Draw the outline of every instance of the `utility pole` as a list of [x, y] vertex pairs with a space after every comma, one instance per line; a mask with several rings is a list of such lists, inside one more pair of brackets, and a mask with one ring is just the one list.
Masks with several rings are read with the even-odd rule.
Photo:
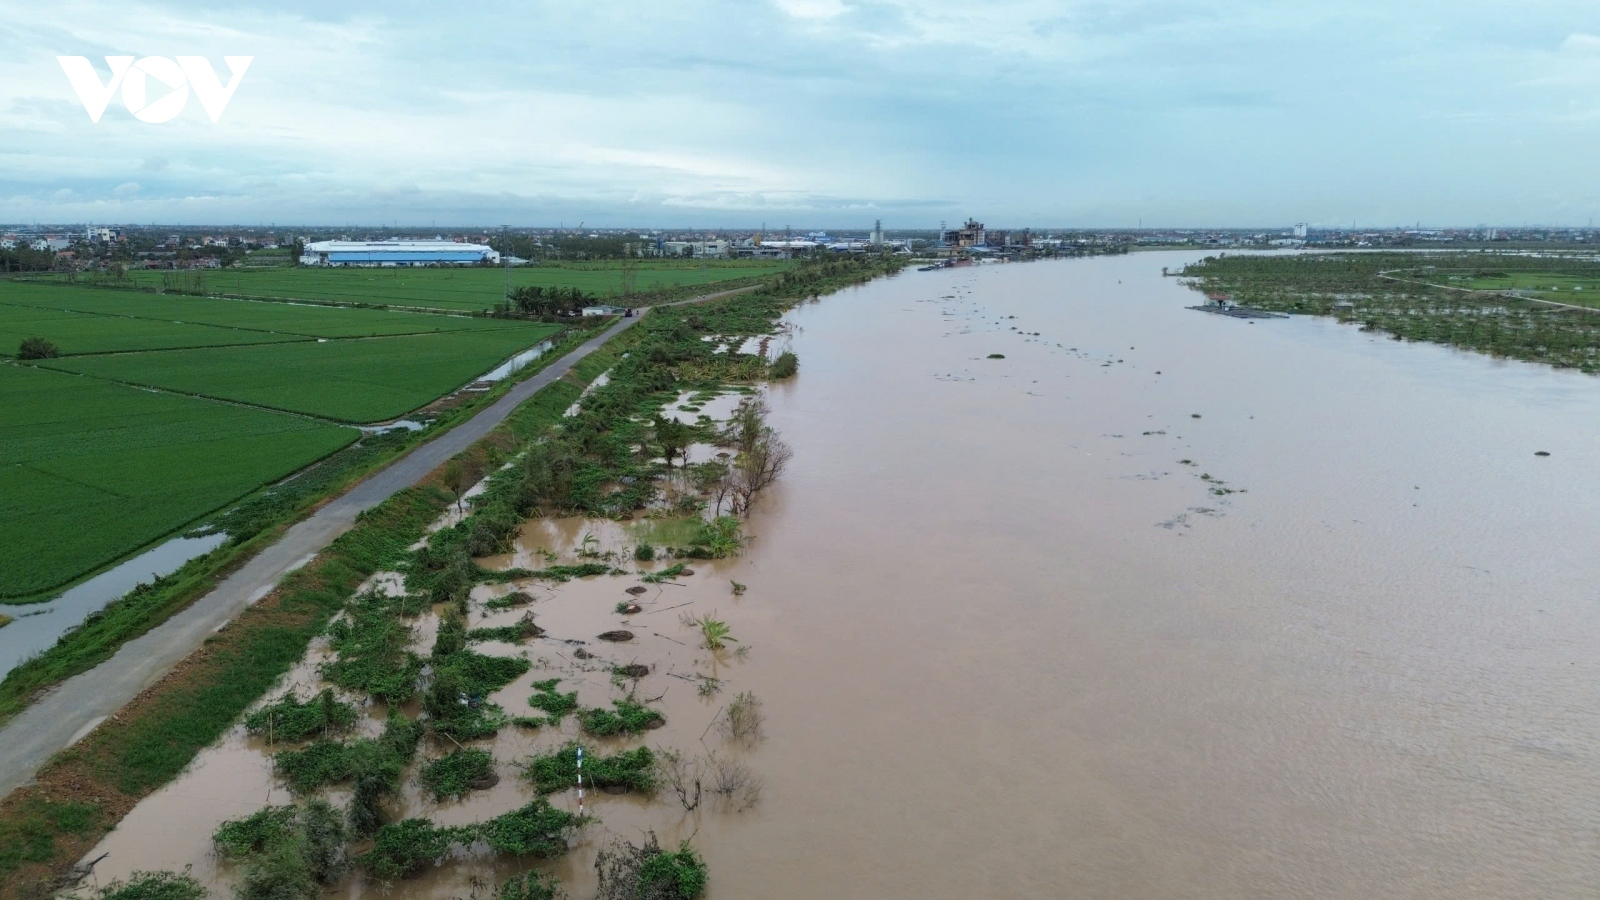
[[510, 248], [508, 234], [508, 226], [502, 224], [502, 247], [501, 251], [505, 278], [505, 287], [504, 298], [509, 304], [512, 290], [510, 263]]

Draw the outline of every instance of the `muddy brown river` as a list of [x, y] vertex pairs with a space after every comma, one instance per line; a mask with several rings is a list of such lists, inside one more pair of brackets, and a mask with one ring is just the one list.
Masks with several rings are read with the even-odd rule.
[[[588, 645], [606, 662], [646, 661], [656, 668], [639, 686], [669, 717], [644, 743], [737, 756], [765, 780], [760, 804], [741, 812], [709, 805], [688, 815], [669, 797], [590, 796], [601, 822], [555, 870], [581, 898], [599, 839], [654, 829], [665, 842], [691, 836], [711, 866], [710, 898], [1455, 898], [1592, 896], [1600, 885], [1600, 561], [1595, 551], [1600, 380], [1380, 337], [1322, 319], [1242, 321], [1185, 310], [1199, 298], [1159, 272], [1200, 254], [1146, 253], [1120, 257], [910, 273], [824, 298], [789, 315], [800, 375], [769, 390], [773, 422], [796, 450], [792, 469], [752, 515], [748, 551], [646, 595], [634, 645]], [[185, 864], [224, 892], [233, 874], [207, 854], [215, 824], [290, 797], [272, 782], [267, 757], [238, 730], [145, 802], [95, 850], [98, 878]], [[619, 695], [596, 664], [574, 660], [560, 638], [588, 639], [624, 620], [610, 611], [634, 578], [599, 578], [539, 589], [533, 609], [552, 638], [524, 645], [536, 668], [495, 698], [512, 714], [525, 714], [530, 681], [561, 675], [588, 705]], [[533, 796], [511, 763], [577, 733], [569, 719], [565, 735], [508, 728], [492, 744], [503, 780], [463, 802], [436, 804], [408, 785], [404, 813], [461, 824], [516, 808]], [[626, 550], [632, 539], [621, 524], [534, 522], [502, 566], [530, 563], [539, 547], [568, 556], [590, 531], [605, 549]], [[392, 889], [398, 898], [463, 896], [525, 866], [460, 858]], [[731, 746], [707, 726], [736, 690], [762, 699], [767, 738], [753, 749]], [[705, 652], [677, 616], [717, 610], [748, 654]], [[703, 699], [691, 679], [713, 672], [725, 690]], [[355, 876], [338, 893], [379, 896]], [[515, 621], [518, 609], [472, 621]]]

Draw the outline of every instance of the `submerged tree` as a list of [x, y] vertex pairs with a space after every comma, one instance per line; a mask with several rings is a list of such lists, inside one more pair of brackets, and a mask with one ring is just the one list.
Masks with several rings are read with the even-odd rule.
[[694, 900], [704, 894], [708, 876], [707, 866], [685, 840], [676, 851], [663, 851], [653, 831], [642, 846], [620, 839], [609, 844], [598, 853], [595, 864], [599, 883], [596, 900]]

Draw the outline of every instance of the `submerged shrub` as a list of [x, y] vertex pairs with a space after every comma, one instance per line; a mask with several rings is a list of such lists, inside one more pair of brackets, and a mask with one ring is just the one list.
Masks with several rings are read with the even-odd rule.
[[618, 838], [600, 851], [595, 864], [600, 879], [596, 900], [693, 900], [704, 893], [708, 877], [707, 866], [685, 840], [674, 852], [663, 852], [653, 831], [642, 846]]
[[317, 733], [326, 736], [333, 731], [346, 729], [355, 723], [358, 714], [351, 705], [336, 700], [330, 688], [302, 703], [294, 692], [287, 693], [276, 702], [248, 715], [245, 720], [248, 733], [264, 736], [269, 743], [298, 741]]
[[301, 750], [284, 751], [274, 755], [274, 770], [276, 775], [284, 780], [292, 790], [298, 793], [306, 793], [327, 785], [347, 780], [351, 774], [351, 752], [353, 745], [331, 740], [322, 739], [314, 742]]
[[466, 630], [464, 618], [454, 610], [448, 610], [440, 621], [436, 638], [431, 654], [436, 660], [461, 651], [466, 647]]
[[585, 709], [579, 713], [579, 720], [585, 732], [598, 736], [612, 736], [625, 733], [631, 735], [662, 726], [665, 722], [664, 716], [659, 712], [631, 699], [613, 700], [613, 710], [598, 708]]
[[523, 807], [490, 820], [479, 826], [478, 837], [499, 853], [538, 858], [550, 858], [564, 854], [568, 850], [567, 837], [570, 830], [581, 824], [582, 820], [577, 816], [552, 806], [542, 795]]
[[529, 705], [548, 714], [550, 724], [557, 725], [566, 714], [578, 708], [577, 692], [560, 693], [555, 690], [561, 679], [549, 679], [532, 684], [535, 692], [529, 699]]
[[409, 719], [395, 710], [391, 710], [384, 732], [375, 743], [375, 750], [356, 755], [352, 760], [353, 793], [347, 812], [352, 832], [362, 836], [370, 834], [382, 824], [382, 799], [398, 791], [403, 770], [414, 756], [424, 731], [424, 724]]
[[294, 827], [297, 810], [294, 806], [266, 807], [243, 819], [224, 822], [213, 835], [213, 845], [219, 856], [231, 859], [242, 859], [252, 854], [263, 852], [286, 839]]
[[698, 558], [723, 558], [738, 554], [746, 542], [742, 532], [742, 522], [735, 516], [718, 516], [710, 521], [702, 524], [692, 542], [689, 555]]
[[675, 852], [659, 852], [645, 861], [639, 872], [638, 895], [644, 897], [680, 898], [686, 900], [699, 897], [704, 893], [708, 874], [706, 864], [685, 840]]
[[746, 691], [736, 695], [717, 722], [719, 730], [729, 739], [748, 745], [758, 742], [762, 737], [765, 718], [761, 710], [761, 701], [751, 692]]
[[785, 351], [778, 356], [769, 367], [769, 377], [776, 379], [782, 379], [791, 377], [797, 373], [798, 367], [798, 358], [793, 352]]
[[252, 860], [244, 868], [235, 891], [238, 900], [313, 900], [320, 895], [320, 889], [310, 874], [302, 854], [289, 842], [273, 847]]
[[497, 892], [495, 900], [554, 900], [558, 897], [559, 883], [555, 877], [531, 871], [519, 876], [513, 876], [502, 883]]
[[499, 779], [494, 770], [493, 756], [486, 750], [475, 748], [462, 748], [424, 765], [419, 774], [419, 782], [434, 794], [435, 800], [450, 797], [461, 798], [470, 791], [485, 789], [494, 785]]
[[[597, 787], [623, 787], [648, 793], [655, 789], [656, 756], [647, 746], [611, 755], [586, 753], [583, 772], [586, 785]], [[575, 787], [577, 778], [577, 742], [570, 742], [555, 751], [529, 758], [522, 766], [524, 777], [533, 782], [539, 793], [549, 793]]]
[[302, 806], [267, 807], [244, 819], [225, 822], [212, 837], [218, 855], [241, 863], [242, 871], [236, 894], [242, 900], [312, 900], [320, 894], [320, 886], [336, 882], [348, 868], [345, 850], [346, 831], [341, 813], [325, 801], [313, 799]]
[[398, 823], [384, 826], [377, 831], [373, 847], [361, 857], [360, 864], [367, 873], [381, 880], [392, 881], [418, 874], [426, 867], [436, 864], [450, 852], [451, 847], [462, 835], [459, 829], [442, 828], [425, 819], [413, 818]]
[[430, 727], [436, 732], [460, 740], [475, 739], [493, 734], [509, 720], [501, 708], [485, 700], [489, 694], [513, 681], [531, 668], [531, 663], [523, 657], [488, 656], [469, 650], [462, 650], [434, 660], [435, 680], [423, 699], [430, 719]]
[[330, 626], [331, 648], [336, 654], [335, 659], [323, 663], [320, 670], [323, 677], [346, 690], [366, 692], [375, 699], [388, 703], [401, 703], [413, 696], [422, 662], [410, 649], [413, 637], [411, 631], [400, 619], [407, 598], [393, 598], [373, 589], [351, 599], [345, 616]]
[[190, 874], [190, 867], [186, 867], [182, 873], [167, 871], [148, 872], [136, 871], [125, 881], [115, 880], [100, 888], [92, 894], [94, 900], [204, 900], [208, 893], [202, 884]]

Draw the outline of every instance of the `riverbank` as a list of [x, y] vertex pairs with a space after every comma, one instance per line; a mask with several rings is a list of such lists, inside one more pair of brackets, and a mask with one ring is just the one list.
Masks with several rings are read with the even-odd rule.
[[[0, 841], [0, 867], [24, 866], [4, 883], [8, 894], [60, 873], [100, 825], [118, 820], [128, 804], [175, 774], [199, 748], [211, 742], [243, 707], [237, 700], [253, 701], [267, 685], [252, 680], [218, 704], [208, 701], [212, 686], [231, 677], [225, 671], [183, 664], [126, 711], [92, 731], [80, 744], [41, 771], [39, 785], [14, 792], [0, 809], [7, 833]], [[765, 370], [763, 359], [726, 353], [720, 358], [694, 334], [747, 335], [757, 322], [769, 327], [776, 314], [807, 292], [826, 292], [836, 285], [871, 277], [880, 271], [832, 261], [786, 281], [782, 297], [760, 292], [702, 309], [664, 308], [644, 319], [661, 351], [651, 350], [651, 366], [693, 383], [727, 367], [755, 376]], [[279, 643], [299, 655], [331, 602], [335, 609], [362, 578], [342, 578], [322, 605], [297, 600], [310, 617], [286, 630], [266, 614], [277, 608], [260, 602], [227, 627], [246, 648]], [[580, 387], [561, 382], [517, 407], [503, 426], [471, 450], [483, 460], [503, 460], [510, 447], [547, 425], [578, 397]], [[613, 377], [590, 401], [605, 407], [604, 419], [620, 429], [631, 427], [615, 418], [624, 397], [647, 403], [647, 394], [661, 386], [649, 378]], [[639, 491], [599, 491], [606, 479], [587, 474], [569, 485], [574, 508], [613, 513]], [[489, 520], [502, 536], [519, 521], [499, 508], [494, 495], [476, 501], [483, 508], [469, 525], [457, 525], [450, 534], [469, 534]], [[398, 543], [416, 523], [409, 517], [362, 538], [365, 528], [377, 526], [369, 514], [348, 538], [356, 544], [375, 539], [387, 546]], [[359, 564], [324, 556], [304, 571], [321, 572], [326, 565], [354, 577], [371, 575], [372, 557]], [[205, 706], [204, 720], [192, 726], [162, 720], [167, 713], [194, 711]], [[606, 466], [637, 467], [643, 463], [597, 458], [583, 472], [606, 472]], [[275, 677], [286, 670], [286, 662], [276, 656], [253, 668]], [[594, 367], [623, 351], [620, 345], [593, 360], [585, 377], [599, 376]], [[85, 800], [63, 799], [66, 785], [77, 785]], [[63, 803], [78, 803], [65, 823], [58, 814]], [[438, 495], [415, 500], [442, 512]], [[203, 673], [196, 684], [182, 678], [191, 669]], [[425, 484], [438, 485], [443, 473], [435, 472]], [[611, 438], [590, 449], [616, 448]], [[580, 416], [576, 428], [591, 420]], [[634, 476], [609, 472], [622, 480]], [[171, 736], [163, 746], [159, 735]]]
[[[1600, 269], [1588, 255], [1563, 261], [1559, 256], [1500, 253], [1392, 253], [1366, 252], [1280, 255], [1222, 255], [1191, 264], [1181, 272], [1203, 294], [1228, 294], [1240, 305], [1279, 312], [1326, 316], [1401, 340], [1438, 343], [1497, 357], [1535, 362], [1592, 373], [1600, 372], [1600, 318], [1590, 310], [1582, 288], [1594, 285]], [[1562, 271], [1563, 264], [1575, 274], [1546, 277], [1548, 291], [1538, 296], [1521, 296], [1508, 289], [1540, 274]], [[1551, 282], [1567, 284], [1567, 304], [1547, 301], [1562, 294]]]

